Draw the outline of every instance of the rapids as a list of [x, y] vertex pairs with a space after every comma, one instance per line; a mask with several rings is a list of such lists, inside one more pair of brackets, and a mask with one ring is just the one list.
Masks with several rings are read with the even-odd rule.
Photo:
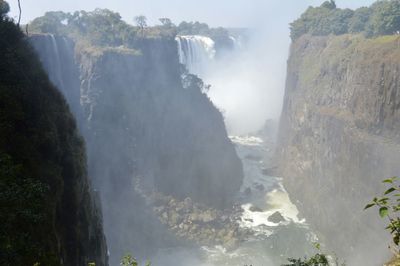
[[[237, 152], [243, 163], [245, 176], [244, 182], [240, 192], [237, 196], [237, 203], [241, 204], [243, 212], [239, 222], [240, 226], [252, 230], [253, 234], [240, 244], [238, 248], [230, 251], [220, 246], [188, 247], [178, 247], [163, 249], [151, 260], [154, 265], [171, 265], [184, 266], [188, 265], [201, 266], [241, 266], [245, 265], [262, 266], [274, 266], [284, 264], [289, 257], [302, 257], [316, 253], [313, 243], [318, 241], [315, 235], [309, 228], [305, 220], [301, 218], [296, 206], [292, 203], [282, 184], [282, 179], [278, 177], [265, 175], [265, 169], [272, 167], [269, 157], [272, 155], [273, 143], [266, 142], [257, 136], [232, 136], [231, 140], [235, 143]], [[268, 220], [278, 211], [284, 219], [275, 222]]]

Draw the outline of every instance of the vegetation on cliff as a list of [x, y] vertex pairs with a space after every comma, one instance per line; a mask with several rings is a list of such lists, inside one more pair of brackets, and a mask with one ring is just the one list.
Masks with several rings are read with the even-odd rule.
[[338, 8], [333, 0], [324, 2], [320, 7], [309, 7], [303, 15], [291, 24], [291, 37], [293, 41], [305, 34], [310, 34], [316, 36], [323, 36], [331, 34], [337, 35], [349, 33], [362, 33], [369, 37], [373, 36], [388, 35], [400, 32], [400, 0], [384, 0], [378, 1], [369, 7], [362, 7], [355, 10]]
[[99, 217], [90, 193], [86, 172], [86, 161], [83, 141], [77, 132], [75, 122], [63, 97], [49, 81], [37, 57], [14, 22], [5, 15], [8, 10], [4, 1], [0, 1], [0, 138], [0, 218], [1, 222], [0, 235], [0, 265], [33, 265], [38, 262], [42, 265], [60, 265], [60, 260], [65, 265], [86, 265], [88, 261], [96, 261], [97, 265], [106, 265], [106, 249]]
[[77, 11], [73, 13], [68, 13], [60, 11], [50, 12], [46, 12], [44, 16], [36, 18], [30, 23], [28, 28], [31, 32], [46, 33], [71, 36], [76, 41], [80, 41], [97, 46], [111, 46], [113, 47], [122, 46], [130, 48], [137, 48], [144, 39], [153, 38], [160, 38], [173, 39], [178, 35], [201, 35], [208, 36], [214, 40], [218, 45], [232, 48], [233, 44], [227, 29], [221, 27], [215, 28], [210, 28], [207, 24], [198, 22], [182, 22], [176, 26], [169, 18], [160, 18], [161, 25], [156, 25], [148, 28], [145, 16], [138, 16], [134, 18], [136, 26], [131, 25], [122, 20], [120, 14], [106, 9], [96, 9], [91, 12], [81, 11]]
[[388, 187], [381, 197], [375, 197], [372, 202], [366, 205], [364, 209], [368, 209], [372, 207], [377, 207], [380, 217], [389, 220], [386, 228], [390, 233], [392, 237], [392, 241], [394, 245], [389, 246], [398, 259], [400, 257], [400, 253], [399, 249], [400, 245], [400, 218], [398, 214], [400, 210], [400, 188], [399, 181], [397, 177], [394, 177], [383, 180], [383, 183], [388, 184]]

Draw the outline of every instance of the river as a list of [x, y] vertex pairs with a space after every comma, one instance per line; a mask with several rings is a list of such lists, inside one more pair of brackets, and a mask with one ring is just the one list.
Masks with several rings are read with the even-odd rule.
[[289, 196], [282, 184], [282, 178], [268, 175], [265, 170], [272, 167], [270, 158], [273, 150], [273, 143], [264, 141], [261, 137], [253, 136], [232, 136], [231, 139], [235, 144], [237, 152], [243, 163], [245, 178], [240, 192], [237, 199], [243, 210], [239, 223], [240, 227], [251, 229], [254, 233], [235, 250], [229, 251], [220, 246], [208, 247], [178, 247], [162, 249], [152, 260], [153, 265], [196, 266], [242, 266], [246, 265], [259, 266], [271, 266], [280, 265], [287, 262], [287, 258], [292, 257], [298, 258], [316, 253], [313, 243], [318, 240], [309, 228], [305, 220], [300, 218], [301, 216], [295, 205], [290, 201]]

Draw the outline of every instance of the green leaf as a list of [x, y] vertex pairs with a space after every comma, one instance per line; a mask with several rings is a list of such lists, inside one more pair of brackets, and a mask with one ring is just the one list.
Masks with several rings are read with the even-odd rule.
[[388, 215], [388, 208], [386, 207], [382, 207], [379, 209], [379, 213], [382, 218], [383, 218]]
[[387, 179], [386, 179], [381, 182], [384, 183], [391, 183], [392, 184], [393, 183], [393, 179], [391, 178]]
[[396, 189], [392, 187], [390, 188], [389, 189], [385, 191], [384, 195], [386, 195], [392, 193], [394, 191], [396, 191]]
[[390, 199], [388, 198], [382, 198], [378, 200], [378, 202], [384, 205], [386, 205], [388, 200]]
[[369, 203], [371, 204], [367, 204], [364, 209], [365, 210], [373, 206], [375, 206], [375, 203]]
[[394, 243], [398, 246], [400, 241], [400, 237], [397, 233], [393, 238]]
[[314, 247], [318, 250], [320, 250], [321, 246], [320, 243], [316, 242], [312, 244], [314, 245]]

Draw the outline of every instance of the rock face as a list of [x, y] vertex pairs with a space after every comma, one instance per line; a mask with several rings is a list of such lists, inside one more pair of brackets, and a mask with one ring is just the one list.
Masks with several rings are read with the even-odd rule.
[[400, 82], [399, 77], [400, 63], [399, 36], [388, 36], [375, 39], [365, 39], [360, 36], [343, 35], [334, 37], [315, 37], [303, 36], [292, 44], [288, 68], [287, 82], [279, 133], [279, 142], [277, 153], [280, 174], [284, 175], [285, 185], [292, 198], [298, 201], [299, 207], [310, 223], [328, 245], [351, 265], [376, 265], [388, 260], [387, 244], [389, 243], [383, 223], [375, 211], [363, 211], [364, 206], [376, 195], [380, 194], [384, 188], [379, 185], [382, 179], [400, 174]]
[[[183, 87], [176, 43], [173, 39], [143, 39], [139, 44], [140, 51], [122, 48], [81, 47], [75, 50], [73, 66], [80, 75], [74, 75], [75, 80], [67, 90], [72, 95], [79, 94], [79, 105], [76, 104], [76, 97], [69, 97], [71, 106], [76, 106], [75, 114], [83, 113], [82, 127], [88, 147], [89, 172], [101, 194], [104, 211], [105, 227], [111, 254], [111, 260], [115, 263], [125, 250], [133, 250], [137, 256], [147, 256], [151, 248], [169, 241], [171, 237], [159, 231], [162, 227], [148, 211], [142, 200], [134, 193], [133, 180], [138, 178], [147, 189], [154, 189], [182, 200], [189, 197], [194, 201], [220, 208], [229, 206], [241, 185], [243, 175], [241, 163], [227, 134], [221, 114], [196, 84], [201, 82], [194, 78], [188, 87]], [[50, 69], [53, 59], [48, 57], [51, 51], [63, 49], [44, 49], [45, 45], [38, 44], [55, 40], [55, 44], [60, 48], [66, 42], [64, 37], [49, 38], [44, 35], [37, 35], [31, 40], [41, 56], [53, 82], [57, 82], [57, 73]]]
[[108, 266], [107, 248], [102, 225], [102, 217], [98, 197], [92, 188], [87, 175], [85, 147], [73, 117], [63, 96], [50, 82], [41, 65], [38, 58], [20, 30], [12, 21], [0, 17], [0, 34], [6, 41], [0, 43], [0, 181], [0, 209], [2, 225], [2, 231], [0, 239], [1, 252], [0, 265], [33, 265], [37, 263], [41, 265], [87, 266], [91, 261], [100, 266]]

